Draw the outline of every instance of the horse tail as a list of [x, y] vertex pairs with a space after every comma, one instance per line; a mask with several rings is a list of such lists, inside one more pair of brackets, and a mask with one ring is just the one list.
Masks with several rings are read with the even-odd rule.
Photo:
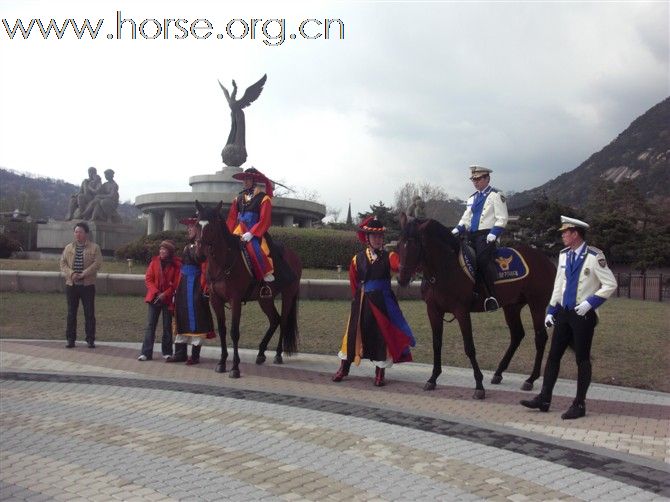
[[281, 327], [282, 333], [283, 351], [289, 356], [297, 352], [299, 335], [298, 322], [299, 285], [297, 286], [295, 294], [282, 303], [282, 314]]
[[298, 307], [300, 292], [300, 282], [302, 274], [302, 267], [299, 256], [292, 249], [286, 248], [284, 255], [287, 264], [291, 269], [295, 276], [292, 282], [290, 282], [282, 293], [282, 308], [280, 329], [282, 336], [283, 351], [289, 356], [297, 352], [299, 335], [298, 322]]

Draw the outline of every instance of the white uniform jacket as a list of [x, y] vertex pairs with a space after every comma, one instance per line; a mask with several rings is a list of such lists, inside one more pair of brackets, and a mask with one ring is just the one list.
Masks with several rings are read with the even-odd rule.
[[493, 188], [489, 185], [483, 192], [486, 197], [483, 207], [480, 212], [475, 208], [473, 212], [473, 205], [475, 201], [476, 192], [469, 197], [467, 201], [467, 205], [462, 217], [458, 224], [457, 228], [462, 232], [466, 230], [470, 231], [472, 228], [473, 217], [479, 217], [479, 223], [476, 230], [488, 230], [496, 236], [500, 236], [508, 221], [508, 213], [505, 198], [497, 189]]
[[[617, 289], [617, 282], [613, 273], [608, 266], [603, 252], [597, 248], [585, 245], [577, 259], [582, 259], [584, 262], [579, 274], [576, 298], [577, 305], [584, 301], [588, 301], [595, 310]], [[566, 276], [566, 265], [570, 248], [564, 248], [559, 255], [558, 266], [552, 295], [549, 306], [548, 313], [555, 315], [562, 303], [567, 281]]]

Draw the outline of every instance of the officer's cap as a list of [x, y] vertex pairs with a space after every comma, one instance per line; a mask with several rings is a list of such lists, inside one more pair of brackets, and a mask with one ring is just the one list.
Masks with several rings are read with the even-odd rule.
[[586, 229], [590, 226], [585, 222], [578, 219], [565, 216], [561, 215], [561, 226], [559, 229], [560, 232], [570, 229], [581, 228]]
[[492, 170], [488, 168], [481, 166], [473, 165], [469, 167], [470, 171], [470, 179], [478, 178], [479, 177], [490, 174]]

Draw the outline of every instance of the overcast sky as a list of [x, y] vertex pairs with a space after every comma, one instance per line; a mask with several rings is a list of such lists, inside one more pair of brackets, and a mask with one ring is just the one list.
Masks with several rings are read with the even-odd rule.
[[[319, 201], [345, 214], [350, 200], [354, 214], [380, 201], [393, 206], [394, 194], [405, 182], [437, 184], [453, 197], [464, 198], [472, 192], [466, 166], [475, 163], [494, 169], [493, 184], [508, 193], [535, 187], [574, 167], [615, 138], [632, 120], [669, 95], [669, 2], [475, 2], [270, 2], [110, 2], [6, 1], [1, 2], [0, 51], [0, 167], [81, 183], [89, 166], [115, 169], [122, 200], [134, 200], [137, 195], [165, 191], [190, 191], [189, 176], [214, 173], [223, 167], [220, 155], [230, 129], [230, 111], [217, 79], [230, 88], [232, 78], [239, 84], [238, 97], [265, 73], [269, 76], [261, 97], [246, 110], [248, 163], [301, 192], [316, 193]], [[36, 26], [27, 41], [18, 34], [10, 41], [4, 20], [11, 30], [20, 18], [26, 27], [32, 18], [50, 19], [103, 22], [97, 40], [75, 38], [70, 26], [61, 40], [44, 40]], [[197, 18], [213, 24], [211, 37], [199, 40], [171, 27], [167, 37], [131, 39], [129, 23], [123, 24], [122, 40], [116, 40], [117, 11], [140, 26], [143, 20], [183, 19], [187, 30]], [[263, 36], [262, 21], [256, 24], [256, 38], [232, 39], [225, 31], [230, 19], [285, 19], [284, 43]], [[345, 38], [331, 25], [330, 39], [302, 39], [297, 28], [304, 19], [341, 19]], [[316, 36], [323, 27], [311, 20], [303, 29], [308, 36]], [[242, 36], [243, 23], [235, 21], [228, 30], [235, 36]], [[278, 21], [265, 25], [270, 36], [281, 34]], [[154, 21], [143, 24], [147, 38], [157, 33]], [[208, 28], [194, 31], [204, 37]]]

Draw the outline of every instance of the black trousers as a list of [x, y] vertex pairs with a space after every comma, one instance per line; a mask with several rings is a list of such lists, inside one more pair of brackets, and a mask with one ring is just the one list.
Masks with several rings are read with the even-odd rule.
[[559, 374], [561, 358], [568, 346], [573, 346], [578, 370], [576, 398], [573, 403], [582, 405], [585, 401], [586, 394], [591, 381], [591, 375], [592, 371], [590, 358], [591, 348], [595, 327], [597, 323], [597, 316], [594, 310], [590, 310], [585, 316], [580, 316], [572, 309], [567, 310], [561, 309], [555, 317], [555, 325], [545, 369], [541, 394], [547, 401], [551, 400], [553, 389]]
[[474, 248], [476, 255], [476, 259], [477, 273], [491, 296], [495, 296], [494, 284], [496, 273], [492, 263], [492, 259], [496, 249], [496, 242], [487, 243], [486, 238], [489, 232], [488, 230], [482, 230], [469, 235], [470, 245]]
[[85, 322], [85, 331], [87, 344], [95, 341], [96, 324], [95, 313], [95, 285], [78, 285], [66, 286], [66, 295], [68, 311], [67, 316], [66, 338], [68, 342], [74, 343], [76, 339], [77, 323], [77, 317], [80, 300], [83, 307]]

